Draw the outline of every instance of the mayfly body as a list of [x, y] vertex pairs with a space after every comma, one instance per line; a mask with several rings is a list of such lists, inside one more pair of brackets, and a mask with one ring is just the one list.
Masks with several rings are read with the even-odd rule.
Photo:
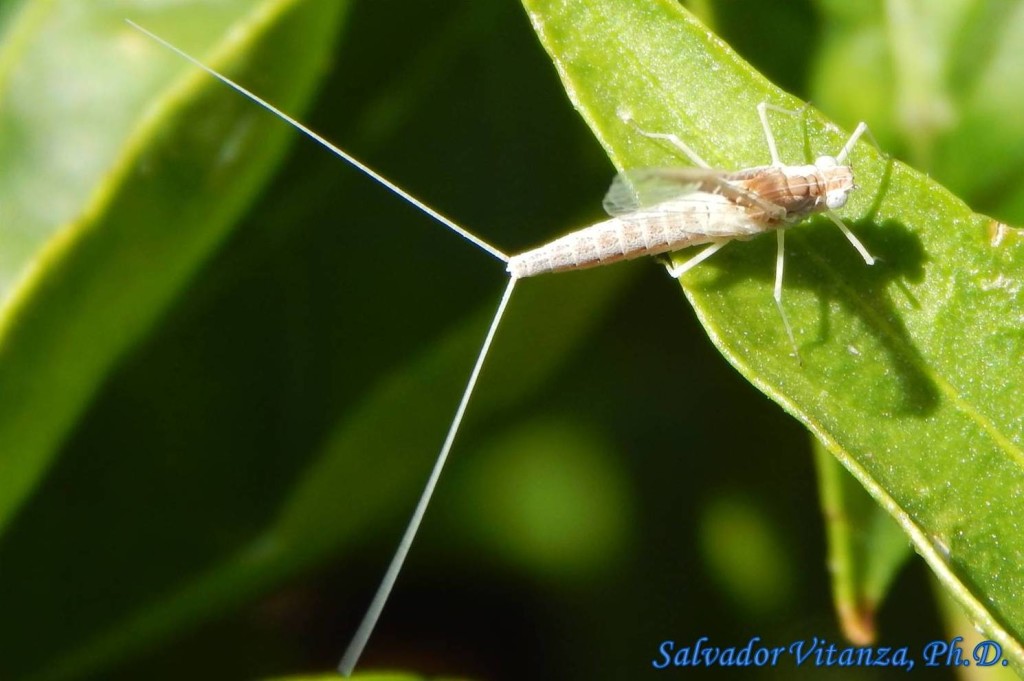
[[776, 231], [778, 243], [774, 298], [795, 354], [797, 344], [781, 302], [785, 229], [818, 212], [833, 221], [870, 266], [875, 260], [833, 211], [843, 206], [856, 186], [847, 160], [857, 140], [868, 131], [862, 122], [836, 156], [820, 156], [813, 164], [794, 166], [781, 163], [767, 116], [768, 109], [785, 110], [763, 103], [757, 107], [771, 157], [771, 164], [734, 171], [713, 169], [676, 135], [642, 131], [625, 114], [619, 116], [645, 137], [667, 142], [687, 156], [697, 167], [632, 169], [616, 176], [603, 202], [610, 218], [511, 257], [463, 228], [276, 107], [157, 36], [129, 21], [130, 25], [303, 132], [352, 166], [506, 265], [509, 280], [483, 342], [432, 471], [382, 581], [338, 667], [345, 676], [351, 674], [377, 622], [416, 535], [454, 441], [504, 311], [519, 280], [544, 273], [591, 267], [642, 256], [666, 254], [699, 244], [707, 247], [681, 264], [667, 263], [669, 274], [677, 278], [734, 240], [747, 240], [765, 232]]

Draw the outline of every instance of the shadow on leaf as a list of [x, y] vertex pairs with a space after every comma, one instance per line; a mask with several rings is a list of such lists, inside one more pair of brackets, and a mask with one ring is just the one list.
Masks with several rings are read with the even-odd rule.
[[[938, 391], [924, 368], [925, 363], [902, 319], [900, 309], [908, 304], [918, 306], [910, 285], [923, 280], [925, 255], [921, 239], [900, 222], [890, 221], [880, 224], [868, 219], [849, 225], [879, 261], [868, 268], [840, 232], [824, 219], [797, 226], [788, 234], [783, 299], [788, 315], [793, 315], [794, 329], [802, 354], [828, 356], [827, 362], [805, 361], [804, 371], [820, 372], [829, 384], [845, 386], [850, 394], [863, 395], [863, 407], [881, 415], [894, 414], [928, 415], [938, 406]], [[712, 262], [717, 271], [713, 279], [700, 286], [702, 291], [727, 291], [753, 279], [769, 286], [774, 282], [774, 239], [761, 238]], [[818, 300], [817, 313], [809, 316], [808, 310], [794, 310], [793, 295], [797, 291], [811, 291]], [[862, 355], [877, 365], [875, 370], [864, 373]], [[908, 302], [893, 299], [896, 291]], [[816, 328], [811, 340], [805, 329]], [[865, 328], [870, 341], [863, 341]]]

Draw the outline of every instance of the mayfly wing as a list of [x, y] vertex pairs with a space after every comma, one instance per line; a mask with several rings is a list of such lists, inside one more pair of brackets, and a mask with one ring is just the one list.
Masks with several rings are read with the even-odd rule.
[[603, 200], [603, 208], [611, 217], [621, 216], [699, 191], [704, 183], [725, 176], [725, 172], [720, 170], [699, 168], [636, 168], [622, 171], [615, 176]]
[[623, 217], [636, 212], [648, 210], [657, 207], [668, 213], [674, 210], [689, 210], [688, 201], [705, 201], [708, 194], [717, 194], [740, 206], [757, 209], [761, 212], [760, 221], [775, 221], [784, 219], [787, 212], [785, 208], [769, 201], [756, 192], [731, 179], [734, 173], [715, 169], [685, 167], [681, 168], [643, 168], [626, 170], [617, 174], [604, 198], [603, 206], [607, 213], [614, 217]]

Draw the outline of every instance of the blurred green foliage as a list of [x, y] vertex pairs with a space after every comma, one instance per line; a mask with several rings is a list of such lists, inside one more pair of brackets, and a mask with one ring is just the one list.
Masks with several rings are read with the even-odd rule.
[[[58, 174], [37, 176], [16, 154], [22, 132], [0, 128], [0, 253], [6, 290], [23, 283], [39, 247], [74, 220], [127, 259], [107, 264], [85, 249], [79, 270], [106, 283], [99, 299], [72, 277], [41, 280], [39, 295], [64, 291], [61, 305], [38, 308], [52, 345], [24, 345], [40, 367], [57, 351], [64, 360], [46, 373], [29, 365], [22, 379], [35, 395], [23, 423], [41, 423], [37, 473], [6, 489], [9, 451], [0, 449], [0, 483], [10, 508], [0, 547], [0, 678], [250, 678], [333, 666], [376, 584], [443, 435], [503, 280], [500, 267], [305, 140], [296, 139], [271, 184], [256, 188], [279, 154], [263, 136], [287, 134], [285, 127], [133, 34], [120, 18], [133, 18], [204, 57], [221, 56], [252, 87], [298, 113], [306, 80], [322, 80], [305, 122], [496, 245], [512, 252], [595, 218], [613, 167], [571, 106], [521, 7], [514, 3], [362, 1], [341, 17], [331, 3], [297, 3], [322, 34], [251, 31], [252, 49], [219, 37], [222, 26], [278, 8], [288, 17], [292, 3], [238, 2], [204, 14], [197, 2], [166, 3], [152, 13], [127, 0], [100, 5], [27, 1], [0, 7], [0, 112], [15, 109], [12, 91], [29, 43], [58, 64], [59, 85], [19, 101], [37, 110], [38, 135], [62, 127], [93, 144], [53, 145], [45, 159]], [[721, 360], [673, 284], [649, 262], [521, 286], [424, 529], [366, 657], [366, 665], [482, 678], [641, 678], [661, 640], [827, 637], [838, 642], [806, 432]], [[980, 3], [961, 2], [914, 34], [891, 34], [902, 3], [762, 2], [699, 3], [714, 29], [767, 77], [846, 124], [867, 118], [883, 143], [1003, 219], [1022, 221], [1014, 151], [1024, 138], [959, 64], [986, 25], [1006, 27], [994, 45], [1012, 45], [1016, 2], [996, 17]], [[943, 635], [919, 562], [897, 582], [881, 620], [884, 643], [913, 646]], [[895, 68], [886, 50], [904, 37], [917, 54], [952, 55], [913, 98], [899, 84], [916, 80], [912, 64]], [[213, 159], [248, 161], [210, 186], [177, 160], [205, 146]], [[124, 203], [123, 231], [103, 232], [88, 209], [105, 185]], [[77, 83], [96, 107], [96, 129], [110, 136], [107, 152], [65, 93]], [[27, 207], [53, 215], [30, 230], [5, 193], [33, 183]], [[929, 111], [936, 96], [957, 115], [923, 127], [910, 114]], [[99, 60], [90, 41], [128, 41], [137, 51]], [[164, 205], [132, 198], [151, 176], [168, 189]], [[131, 142], [153, 114], [181, 122], [151, 131], [141, 152]], [[972, 27], [952, 50], [930, 40], [948, 25]], [[991, 49], [992, 73], [1013, 79], [1012, 53]], [[114, 84], [136, 82], [143, 67], [149, 75], [130, 106]], [[130, 241], [138, 222], [150, 226], [152, 250]], [[2, 404], [27, 404], [9, 383], [0, 382]], [[59, 173], [92, 165], [77, 189]], [[89, 325], [93, 308], [107, 314], [102, 336]], [[132, 163], [126, 181], [110, 168], [125, 157]], [[882, 678], [881, 670], [849, 670], [849, 677]], [[80, 41], [46, 39], [71, 27]], [[172, 221], [174, 205], [193, 207]]]

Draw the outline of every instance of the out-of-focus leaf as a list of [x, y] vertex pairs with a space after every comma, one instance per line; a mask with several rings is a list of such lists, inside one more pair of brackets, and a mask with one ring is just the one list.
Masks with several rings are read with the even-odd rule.
[[1024, 90], [1007, 84], [1018, 82], [1024, 72], [1024, 53], [1018, 48], [1024, 32], [1024, 4], [1017, 2], [990, 3], [961, 0], [939, 4], [902, 1], [852, 4], [834, 0], [820, 1], [825, 20], [827, 40], [815, 64], [811, 98], [825, 109], [843, 113], [842, 123], [851, 125], [860, 120], [870, 120], [887, 149], [907, 159], [919, 169], [928, 172], [974, 206], [1012, 221], [1024, 221], [1024, 168], [1020, 161], [1024, 152], [1024, 123], [1019, 116], [1007, 114], [1024, 108]]
[[769, 514], [743, 495], [733, 493], [721, 495], [706, 504], [701, 524], [701, 551], [708, 566], [706, 571], [713, 576], [719, 588], [728, 595], [730, 601], [750, 618], [762, 618], [781, 611], [792, 602], [797, 591], [793, 576], [795, 571], [785, 538], [777, 535]]
[[[173, 3], [154, 8], [148, 3], [108, 2], [100, 13], [90, 5], [73, 2], [30, 2], [7, 31], [0, 59], [0, 207], [0, 290], [4, 299], [0, 320], [0, 523], [1, 529], [49, 466], [65, 436], [116, 362], [153, 324], [224, 235], [281, 150], [284, 134], [263, 116], [185, 68], [123, 21], [129, 16], [166, 33], [225, 68], [247, 58], [246, 68], [263, 69], [267, 89], [284, 102], [299, 102], [307, 95], [325, 53], [338, 3], [313, 3], [291, 12], [294, 2]], [[186, 35], [175, 36], [175, 22], [195, 11], [206, 16]], [[273, 51], [288, 31], [308, 32], [297, 50]], [[127, 66], [134, 77], [111, 76]], [[219, 38], [227, 25], [237, 27], [227, 38]]]
[[902, 530], [883, 509], [868, 496], [857, 482], [822, 445], [815, 440], [814, 445], [823, 517], [825, 521], [828, 546], [828, 564], [832, 577], [833, 600], [843, 633], [850, 642], [862, 646], [872, 645], [876, 638], [875, 616], [899, 570], [912, 554], [911, 546]]
[[[328, 53], [343, 3], [276, 1], [120, 3], [30, 2], [8, 23], [0, 58], [0, 291], [0, 528], [9, 528], [12, 518], [50, 468], [70, 432], [121, 360], [165, 313], [225, 236], [282, 152], [287, 133], [277, 123], [190, 69], [123, 21], [128, 17], [166, 34], [223, 69], [253, 74], [270, 95], [295, 108], [307, 99]], [[107, 604], [71, 608], [73, 615], [36, 622], [26, 612], [16, 618], [6, 597], [0, 677], [25, 672], [82, 633], [75, 624], [103, 616]], [[11, 555], [9, 545], [0, 561], [9, 569], [32, 555]], [[10, 583], [13, 572], [5, 572], [4, 589], [32, 590], [32, 585]], [[39, 588], [53, 594], [38, 564]], [[59, 544], [73, 537], [62, 527]]]
[[976, 628], [959, 605], [941, 585], [937, 580], [932, 580], [938, 606], [944, 618], [947, 635], [944, 640], [934, 642], [930, 651], [937, 666], [950, 666], [956, 668], [957, 680], [962, 681], [1015, 681], [1021, 677], [1013, 667], [1003, 665], [999, 652], [981, 631]]

